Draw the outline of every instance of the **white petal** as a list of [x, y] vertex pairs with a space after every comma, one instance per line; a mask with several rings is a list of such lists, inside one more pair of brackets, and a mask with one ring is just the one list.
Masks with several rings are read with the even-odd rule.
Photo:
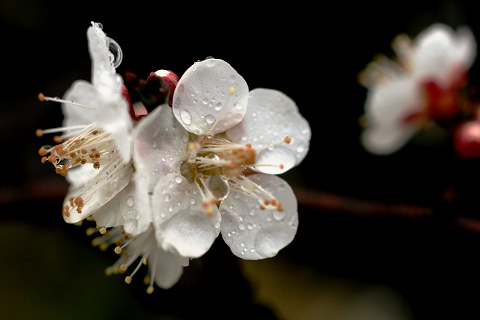
[[148, 229], [152, 220], [150, 204], [150, 196], [148, 193], [144, 179], [137, 171], [133, 175], [131, 180], [127, 187], [121, 192], [119, 203], [119, 209], [124, 221], [124, 228], [127, 233], [135, 235], [141, 234], [143, 232]]
[[102, 107], [98, 102], [99, 98], [98, 97], [99, 94], [96, 88], [91, 84], [83, 80], [79, 80], [74, 82], [64, 95], [64, 99], [78, 103], [96, 109], [92, 110], [74, 106], [70, 104], [62, 104], [62, 109], [64, 116], [64, 120], [63, 125], [66, 127], [82, 125], [89, 125], [96, 122], [98, 109]]
[[68, 172], [66, 179], [73, 188], [79, 188], [83, 186], [95, 177], [100, 171], [96, 169], [90, 164], [84, 164], [86, 165], [81, 165], [71, 169]]
[[278, 252], [292, 241], [296, 233], [298, 224], [297, 203], [294, 193], [288, 184], [282, 179], [276, 176], [264, 174], [256, 174], [248, 177], [248, 178], [273, 194], [277, 199], [283, 203], [284, 212], [273, 210], [260, 210], [258, 201], [241, 193], [232, 190], [229, 195], [220, 205], [220, 211], [222, 215], [221, 233], [224, 240], [235, 255], [243, 259], [256, 260], [275, 256]]
[[460, 67], [465, 70], [469, 68], [473, 62], [476, 52], [476, 44], [473, 36], [470, 30], [465, 28], [460, 30], [456, 33], [448, 26], [441, 24], [435, 24], [418, 35], [415, 40], [416, 51], [412, 58], [413, 71], [420, 77], [424, 77], [435, 78], [445, 85], [449, 84], [451, 73], [456, 68]]
[[111, 41], [97, 24], [92, 24], [94, 25], [87, 30], [88, 41], [90, 54], [92, 61], [92, 82], [98, 89], [103, 91], [107, 94], [115, 92], [119, 93], [122, 84], [121, 79], [116, 74], [115, 66], [112, 63], [112, 54], [109, 49], [109, 46]]
[[196, 63], [188, 69], [180, 79], [174, 94], [173, 101], [173, 109], [175, 116], [178, 120], [188, 131], [198, 135], [214, 134], [226, 131], [240, 122], [244, 115], [247, 107], [248, 99], [248, 86], [244, 79], [225, 61], [217, 59], [209, 59]]
[[362, 134], [361, 141], [364, 147], [371, 153], [379, 155], [385, 155], [393, 153], [397, 151], [406, 144], [416, 131], [414, 127], [410, 126], [380, 126], [366, 129]]
[[74, 106], [70, 104], [63, 104], [62, 108], [65, 118], [63, 124], [65, 127], [83, 125], [89, 125], [97, 121], [103, 129], [112, 134], [114, 140], [117, 148], [122, 156], [125, 162], [130, 161], [132, 121], [128, 112], [128, 104], [120, 93], [114, 93], [106, 95], [99, 92], [96, 87], [84, 81], [76, 81], [65, 94], [65, 99], [93, 108], [92, 110]]
[[155, 274], [155, 282], [160, 288], [168, 289], [174, 285], [179, 279], [183, 271], [182, 265], [178, 263], [177, 259], [175, 258], [174, 254], [163, 250], [158, 248], [150, 254], [150, 259], [149, 266], [153, 269], [155, 265], [155, 270], [150, 270], [151, 274]]
[[366, 115], [368, 119], [368, 124], [382, 124], [386, 126], [393, 125], [397, 126], [402, 123], [410, 115], [417, 113], [422, 112], [425, 104], [422, 94], [421, 89], [414, 79], [409, 77], [403, 77], [378, 85], [369, 90], [365, 106]]
[[124, 224], [125, 222], [120, 210], [120, 206], [122, 205], [122, 195], [123, 191], [118, 194], [112, 199], [93, 213], [93, 217], [95, 221], [98, 226], [108, 228], [112, 227], [116, 227]]
[[[261, 172], [275, 174], [285, 172], [302, 161], [308, 152], [311, 135], [311, 130], [307, 121], [301, 116], [295, 103], [287, 96], [281, 92], [269, 89], [255, 89], [250, 92], [247, 111], [243, 121], [239, 124], [226, 132], [227, 136], [235, 142], [243, 144], [249, 143], [255, 148], [260, 148], [274, 143], [281, 142], [278, 146], [260, 151], [257, 157], [257, 163], [270, 166], [259, 166], [255, 169]], [[288, 136], [291, 138], [290, 144], [283, 143], [284, 138]]]
[[159, 179], [171, 172], [178, 171], [181, 163], [186, 157], [188, 138], [188, 133], [177, 121], [173, 115], [171, 108], [166, 105], [158, 107], [139, 122], [133, 133], [133, 159], [136, 170], [142, 174], [146, 179], [144, 182], [147, 186], [148, 192], [152, 192]]
[[71, 189], [67, 195], [64, 202], [64, 206], [69, 204], [71, 196], [75, 198], [81, 196], [83, 200], [84, 205], [80, 213], [75, 210], [71, 210], [68, 217], [64, 215], [64, 220], [69, 223], [75, 223], [80, 221], [94, 213], [97, 210], [108, 202], [126, 187], [130, 180], [133, 170], [130, 164], [125, 164], [120, 166], [112, 173], [108, 167], [104, 167], [95, 177], [79, 189]]
[[211, 246], [219, 233], [220, 221], [220, 216], [216, 207], [213, 205], [214, 213], [209, 217], [202, 206], [202, 200], [194, 184], [190, 184], [183, 176], [176, 174], [169, 174], [160, 180], [155, 189], [153, 201], [153, 217], [157, 241], [161, 244], [164, 249], [177, 251], [181, 256], [195, 258], [204, 254]]

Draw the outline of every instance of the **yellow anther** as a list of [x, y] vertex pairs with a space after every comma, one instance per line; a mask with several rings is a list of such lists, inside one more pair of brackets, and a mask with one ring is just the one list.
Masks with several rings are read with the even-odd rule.
[[149, 286], [146, 291], [148, 295], [149, 294], [152, 294], [154, 290], [154, 287], [153, 286]]
[[91, 228], [87, 228], [86, 231], [86, 235], [89, 236], [93, 235], [97, 230], [96, 228], [90, 227]]
[[147, 265], [147, 257], [145, 257], [142, 259], [142, 263], [145, 265]]
[[105, 227], [103, 227], [99, 229], [100, 234], [104, 235], [106, 232], [107, 231]]
[[128, 267], [127, 266], [126, 264], [121, 264], [119, 269], [122, 273], [126, 271]]
[[232, 95], [236, 93], [236, 90], [232, 85], [229, 89], [229, 94]]
[[130, 276], [126, 276], [125, 278], [125, 282], [126, 284], [130, 284], [132, 280], [132, 277]]
[[114, 250], [114, 251], [116, 254], [120, 254], [122, 252], [122, 248], [120, 246], [116, 246]]

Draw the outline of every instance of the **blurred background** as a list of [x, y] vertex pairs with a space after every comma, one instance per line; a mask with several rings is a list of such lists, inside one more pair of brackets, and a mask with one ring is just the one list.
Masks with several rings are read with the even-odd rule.
[[[348, 4], [338, 1], [315, 4], [307, 2], [154, 2], [133, 1], [128, 3], [91, 1], [71, 3], [66, 1], [0, 0], [0, 25], [2, 57], [0, 97], [0, 144], [7, 148], [1, 160], [0, 201], [0, 319], [228, 319], [245, 318], [256, 319], [398, 320], [446, 318], [468, 319], [479, 318], [480, 278], [477, 254], [480, 247], [479, 165], [478, 161], [461, 161], [455, 157], [449, 137], [420, 135], [395, 155], [381, 157], [368, 154], [359, 143], [360, 119], [367, 90], [357, 83], [357, 75], [377, 53], [392, 54], [391, 41], [399, 32], [414, 36], [433, 23], [442, 22], [454, 27], [468, 25], [480, 42], [480, 18], [473, 1], [413, 1]], [[310, 153], [301, 165], [282, 176], [295, 188], [299, 202], [299, 228], [295, 240], [274, 258], [262, 261], [242, 261], [233, 256], [220, 237], [205, 256], [191, 263], [176, 286], [169, 290], [156, 289], [152, 295], [147, 295], [142, 280], [126, 285], [122, 276], [104, 276], [104, 269], [116, 260], [113, 249], [103, 253], [92, 247], [83, 227], [67, 225], [61, 217], [61, 206], [68, 184], [48, 164], [41, 165], [37, 151], [40, 146], [51, 142], [49, 137], [36, 138], [35, 129], [60, 126], [62, 119], [60, 104], [38, 102], [37, 93], [60, 97], [76, 79], [90, 79], [91, 65], [87, 47], [86, 31], [91, 21], [101, 22], [107, 35], [120, 43], [124, 57], [118, 73], [131, 71], [142, 77], [159, 69], [170, 69], [180, 76], [194, 62], [210, 56], [226, 60], [245, 78], [250, 88], [262, 87], [279, 89], [291, 97], [312, 127]], [[470, 82], [480, 84], [479, 62], [471, 68]]]

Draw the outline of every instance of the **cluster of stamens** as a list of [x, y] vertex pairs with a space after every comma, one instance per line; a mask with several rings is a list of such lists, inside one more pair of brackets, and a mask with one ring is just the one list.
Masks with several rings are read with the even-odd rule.
[[[42, 157], [42, 163], [49, 162], [55, 166], [56, 173], [66, 177], [68, 170], [79, 165], [89, 163], [93, 164], [94, 168], [99, 169], [101, 165], [110, 160], [112, 154], [115, 153], [115, 146], [110, 134], [105, 132], [94, 123], [77, 132], [72, 136], [66, 139], [64, 142], [52, 147], [48, 146], [44, 146], [40, 148], [39, 153]], [[41, 132], [37, 131], [37, 135]], [[57, 136], [56, 141], [59, 141]]]
[[[89, 228], [86, 231], [87, 235], [91, 236], [98, 232], [102, 235], [92, 240], [92, 245], [99, 248], [100, 250], [105, 251], [111, 244], [115, 245], [114, 252], [122, 258], [113, 265], [105, 269], [105, 275], [125, 274], [128, 268], [139, 258], [140, 259], [132, 273], [129, 275], [125, 276], [125, 283], [130, 284], [132, 281], [133, 277], [141, 267], [143, 265], [147, 266], [148, 262], [149, 250], [154, 250], [158, 248], [154, 246], [150, 249], [146, 242], [144, 248], [144, 253], [142, 256], [136, 255], [131, 256], [125, 249], [131, 242], [139, 240], [143, 241], [147, 241], [147, 239], [140, 239], [128, 234], [120, 228], [115, 228], [108, 230], [105, 228], [99, 228], [98, 226]], [[146, 291], [149, 294], [153, 293], [154, 289], [153, 283], [154, 279], [154, 275], [146, 275], [143, 282], [148, 286]]]
[[[222, 137], [203, 136], [197, 141], [189, 143], [188, 149], [189, 155], [188, 160], [182, 164], [182, 174], [191, 182], [195, 183], [202, 197], [202, 205], [206, 212], [210, 217], [214, 212], [213, 206], [217, 206], [227, 193], [229, 186], [259, 201], [260, 209], [274, 210], [283, 211], [282, 203], [269, 193], [246, 177], [254, 171], [251, 170], [257, 166], [267, 165], [269, 164], [256, 164], [257, 153], [265, 149], [270, 148], [282, 143], [288, 144], [292, 141], [290, 137], [285, 137], [282, 141], [260, 148], [253, 148], [251, 144], [241, 145]], [[219, 176], [225, 184], [225, 192], [220, 192], [208, 184], [208, 177]], [[280, 169], [283, 169], [283, 164], [279, 164]]]

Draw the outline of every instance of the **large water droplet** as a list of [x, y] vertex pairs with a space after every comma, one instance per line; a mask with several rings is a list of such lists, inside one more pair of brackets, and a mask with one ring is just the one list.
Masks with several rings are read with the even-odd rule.
[[202, 101], [202, 103], [206, 105], [206, 103], [207, 105], [209, 101], [208, 98], [203, 98]]
[[132, 196], [128, 196], [130, 197], [127, 197], [126, 201], [126, 205], [129, 207], [132, 207], [134, 203], [134, 197]]
[[109, 57], [110, 61], [116, 69], [121, 63], [123, 58], [123, 53], [119, 44], [114, 40], [108, 37], [106, 37], [108, 47], [110, 52]]
[[186, 125], [190, 125], [192, 121], [192, 116], [190, 112], [186, 110], [181, 110], [180, 115], [181, 119], [184, 123]]
[[215, 119], [215, 116], [211, 114], [207, 114], [205, 117], [206, 122], [209, 124], [210, 124], [214, 123]]

